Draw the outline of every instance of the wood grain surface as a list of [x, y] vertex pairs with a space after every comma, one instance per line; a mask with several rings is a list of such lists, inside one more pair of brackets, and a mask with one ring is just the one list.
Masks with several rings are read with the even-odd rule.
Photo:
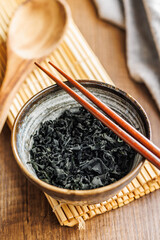
[[[66, 239], [75, 240], [79, 239], [98, 240], [117, 240], [139, 240], [143, 239], [148, 240], [156, 240], [160, 239], [160, 204], [159, 206], [160, 190], [152, 193], [123, 207], [101, 215], [94, 218], [86, 222], [86, 230], [80, 231], [75, 227], [73, 228], [61, 227], [52, 211], [50, 206], [43, 193], [27, 181], [19, 169], [13, 157], [10, 141], [10, 130], [6, 124], [0, 136], [0, 240], [18, 240], [25, 239], [29, 240], [54, 239]], [[102, 21], [98, 19], [94, 6], [90, 0], [68, 0], [75, 21], [84, 36], [116, 85], [129, 93], [138, 100], [148, 114], [151, 124], [153, 136], [152, 135], [153, 142], [160, 146], [159, 140], [160, 132], [160, 122], [159, 113], [146, 87], [142, 84], [135, 83], [129, 76], [126, 65], [125, 46], [125, 33], [121, 30], [108, 23]]]

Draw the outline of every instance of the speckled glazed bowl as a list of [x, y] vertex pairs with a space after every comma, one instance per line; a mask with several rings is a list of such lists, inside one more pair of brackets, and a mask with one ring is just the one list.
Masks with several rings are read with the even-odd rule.
[[[131, 171], [126, 176], [111, 184], [100, 188], [89, 190], [69, 190], [53, 186], [38, 179], [31, 165], [26, 163], [29, 161], [29, 150], [32, 144], [31, 136], [36, 132], [39, 127], [41, 122], [57, 118], [64, 110], [77, 106], [78, 106], [78, 103], [60, 88], [56, 84], [43, 90], [30, 99], [23, 107], [20, 111], [14, 123], [12, 134], [12, 147], [15, 158], [19, 166], [28, 179], [43, 191], [58, 200], [75, 204], [95, 204], [106, 200], [113, 196], [132, 180], [139, 172], [144, 162], [144, 158], [140, 154], [136, 154]], [[110, 85], [93, 81], [81, 81], [81, 83], [95, 95], [120, 115], [148, 138], [150, 138], [150, 127], [148, 119], [144, 111], [141, 107], [132, 97], [120, 90]], [[74, 87], [73, 88], [77, 93], [78, 91]], [[68, 83], [69, 86], [72, 86]]]

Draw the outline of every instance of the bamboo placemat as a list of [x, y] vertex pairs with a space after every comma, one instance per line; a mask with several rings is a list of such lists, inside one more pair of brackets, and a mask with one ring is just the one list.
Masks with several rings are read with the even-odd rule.
[[[160, 188], [160, 171], [157, 169], [147, 161], [146, 161], [144, 166], [138, 176], [115, 196], [107, 201], [95, 205], [81, 206], [75, 206], [61, 203], [45, 194], [60, 224], [71, 227], [79, 223], [79, 226], [83, 225], [84, 221], [102, 213], [115, 209], [131, 202], [143, 196]], [[63, 79], [59, 74], [47, 65], [48, 60], [54, 61], [55, 64], [61, 68], [72, 77], [76, 79], [93, 79], [112, 84], [113, 83], [96, 57], [88, 45], [73, 21], [71, 21], [67, 32], [62, 42], [59, 46], [42, 64], [60, 78]], [[35, 94], [44, 88], [53, 84], [51, 80], [45, 76], [42, 72], [37, 69], [34, 69], [31, 74], [29, 74], [18, 93], [17, 93], [9, 112], [8, 117], [8, 123], [11, 128], [18, 112], [25, 102]], [[23, 0], [0, 0], [0, 83], [3, 79], [6, 65], [6, 39], [9, 22], [16, 8]]]

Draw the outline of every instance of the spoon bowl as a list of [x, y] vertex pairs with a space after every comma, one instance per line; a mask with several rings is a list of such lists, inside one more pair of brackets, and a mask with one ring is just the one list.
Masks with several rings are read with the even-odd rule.
[[15, 95], [28, 73], [33, 69], [33, 64], [35, 60], [39, 62], [48, 55], [55, 49], [62, 39], [66, 31], [69, 22], [70, 16], [70, 11], [69, 7], [65, 1], [61, 0], [27, 0], [18, 7], [12, 19], [9, 29], [7, 43], [7, 64], [5, 77], [2, 84], [0, 91], [0, 133], [2, 129], [6, 119], [11, 104], [13, 100]]
[[66, 5], [64, 9], [64, 4], [62, 1], [58, 1], [50, 0], [52, 1], [40, 0], [33, 0], [26, 2], [18, 8], [10, 25], [8, 43], [13, 52], [19, 56], [25, 59], [41, 58], [48, 55], [60, 41], [63, 34], [66, 28], [68, 20], [68, 15], [66, 9]]

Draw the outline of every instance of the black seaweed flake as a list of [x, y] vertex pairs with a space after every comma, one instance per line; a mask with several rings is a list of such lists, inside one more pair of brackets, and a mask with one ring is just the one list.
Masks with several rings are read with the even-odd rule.
[[82, 190], [98, 188], [112, 183], [118, 180], [124, 176], [130, 171], [136, 152], [128, 145], [86, 110], [82, 107], [65, 111], [60, 117], [53, 121], [47, 121], [41, 124], [39, 131], [33, 136], [33, 144], [30, 153], [30, 162], [38, 177], [42, 180], [50, 184], [63, 188], [77, 190]]

